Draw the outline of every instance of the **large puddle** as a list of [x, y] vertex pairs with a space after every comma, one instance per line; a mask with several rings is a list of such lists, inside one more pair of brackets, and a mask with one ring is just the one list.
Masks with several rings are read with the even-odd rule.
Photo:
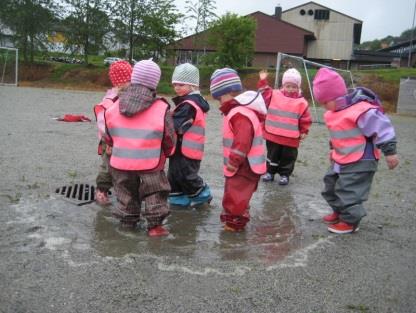
[[219, 218], [221, 210], [221, 190], [214, 190], [214, 200], [210, 206], [191, 210], [179, 209], [174, 209], [167, 221], [167, 226], [171, 233], [167, 238], [148, 238], [143, 225], [139, 225], [136, 230], [127, 230], [119, 226], [118, 221], [111, 217], [110, 209], [102, 209], [97, 214], [94, 225], [95, 234], [92, 245], [101, 256], [121, 257], [128, 254], [149, 254], [168, 257], [194, 259], [200, 263], [208, 264], [213, 261], [226, 260], [244, 260], [257, 261], [263, 264], [272, 264], [286, 256], [300, 245], [300, 231], [295, 218], [295, 204], [290, 194], [271, 186], [256, 194], [251, 203], [251, 220], [244, 232], [238, 233], [232, 233], [223, 231]]
[[7, 224], [17, 232], [23, 231], [27, 236], [19, 249], [49, 249], [62, 252], [64, 257], [79, 262], [87, 262], [93, 254], [102, 257], [120, 258], [136, 255], [162, 258], [168, 262], [192, 264], [204, 266], [210, 266], [216, 263], [227, 262], [245, 262], [267, 266], [276, 264], [290, 255], [296, 254], [310, 244], [305, 241], [305, 237], [314, 238], [306, 233], [312, 229], [308, 224], [312, 217], [322, 215], [319, 211], [320, 204], [315, 195], [296, 192], [296, 186], [279, 187], [276, 183], [261, 183], [251, 202], [251, 219], [245, 231], [240, 233], [225, 232], [219, 219], [221, 211], [222, 189], [221, 184], [216, 184], [211, 188], [214, 198], [210, 206], [190, 210], [174, 209], [166, 222], [171, 234], [161, 238], [148, 238], [144, 224], [139, 224], [136, 229], [130, 230], [120, 227], [119, 221], [111, 216], [111, 207], [102, 208], [94, 203], [78, 206], [58, 196], [52, 196], [47, 199], [22, 199], [19, 203], [12, 205], [13, 210], [10, 210]]

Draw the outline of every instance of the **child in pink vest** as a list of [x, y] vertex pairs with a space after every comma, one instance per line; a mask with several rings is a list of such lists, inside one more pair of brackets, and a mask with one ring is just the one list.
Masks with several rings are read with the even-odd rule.
[[98, 134], [100, 141], [98, 147], [98, 154], [101, 155], [102, 160], [96, 180], [97, 189], [95, 194], [96, 202], [102, 205], [106, 205], [110, 203], [108, 196], [108, 191], [113, 185], [111, 176], [108, 169], [109, 163], [109, 157], [106, 151], [108, 141], [108, 137], [105, 136], [105, 126], [104, 115], [106, 110], [113, 105], [118, 98], [119, 91], [124, 88], [130, 83], [132, 68], [130, 64], [126, 61], [118, 61], [111, 64], [109, 70], [109, 77], [113, 88], [109, 89], [103, 99], [102, 102], [94, 106], [94, 112], [96, 117], [98, 130]]
[[367, 214], [362, 203], [367, 200], [374, 175], [377, 169], [381, 151], [384, 155], [389, 169], [394, 169], [399, 162], [396, 152], [396, 139], [394, 129], [389, 119], [383, 112], [379, 98], [369, 89], [359, 87], [348, 91], [342, 77], [335, 71], [322, 67], [317, 73], [313, 82], [313, 92], [315, 99], [325, 107], [326, 111], [324, 115], [325, 122], [330, 132], [330, 142], [331, 148], [330, 155], [331, 165], [324, 178], [325, 185], [322, 195], [332, 209], [332, 213], [323, 217], [325, 223], [332, 224], [327, 228], [331, 232], [341, 234], [357, 232], [360, 221]]
[[249, 204], [251, 198], [257, 187], [261, 175], [265, 173], [266, 167], [263, 137], [262, 124], [267, 110], [263, 99], [259, 93], [252, 91], [242, 92], [242, 86], [240, 78], [235, 70], [228, 68], [215, 70], [211, 77], [210, 86], [212, 97], [220, 102], [220, 110], [223, 114], [223, 150], [224, 158], [223, 170], [225, 177], [224, 195], [222, 203], [223, 211], [220, 217], [226, 231], [242, 231], [250, 219]]
[[307, 102], [301, 92], [301, 75], [296, 69], [292, 68], [284, 72], [282, 79], [282, 88], [279, 90], [274, 90], [268, 85], [267, 78], [268, 74], [264, 71], [260, 72], [260, 80], [258, 84], [266, 104], [268, 111], [266, 118], [264, 136], [266, 140], [267, 152], [267, 172], [263, 177], [263, 181], [268, 182], [273, 181], [276, 173], [280, 174], [279, 185], [287, 185], [289, 182], [289, 178], [294, 169], [298, 154], [298, 148], [300, 143], [307, 135], [312, 121]]
[[199, 205], [212, 201], [212, 196], [209, 187], [198, 174], [204, 153], [206, 115], [209, 110], [209, 104], [201, 95], [199, 91], [199, 70], [191, 64], [185, 63], [176, 67], [173, 73], [172, 82], [175, 92], [178, 95], [172, 99], [176, 106], [173, 112], [173, 119], [176, 133], [178, 138], [174, 154], [169, 159], [168, 177], [171, 187], [171, 192], [169, 198], [169, 204], [184, 207]]
[[[127, 89], [121, 93], [118, 101], [105, 112], [106, 131], [111, 139], [111, 145], [110, 172], [113, 178], [114, 188], [118, 201], [118, 205], [113, 212], [114, 216], [118, 218], [123, 226], [135, 227], [142, 216], [146, 219], [149, 236], [166, 236], [170, 232], [163, 226], [163, 222], [170, 212], [167, 200], [170, 190], [170, 186], [164, 170], [166, 158], [172, 153], [175, 146], [176, 140], [169, 104], [164, 99], [156, 97], [156, 90], [161, 74], [159, 66], [151, 60], [143, 60], [136, 63], [132, 71], [131, 83]], [[142, 202], [144, 202], [144, 211], [140, 210]]]

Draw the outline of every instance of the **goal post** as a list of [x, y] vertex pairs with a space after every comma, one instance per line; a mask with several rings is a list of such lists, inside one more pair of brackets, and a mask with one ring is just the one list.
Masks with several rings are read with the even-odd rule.
[[0, 85], [18, 86], [18, 49], [14, 48], [4, 47], [0, 47]]
[[322, 66], [333, 70], [342, 76], [345, 81], [348, 88], [354, 88], [354, 83], [352, 73], [351, 71], [332, 67], [327, 65], [307, 60], [301, 57], [278, 52], [276, 67], [275, 84], [274, 88], [280, 88], [283, 74], [288, 68], [294, 68], [298, 70], [302, 77], [302, 92], [307, 100], [308, 100], [312, 103], [313, 115], [313, 122], [322, 123], [322, 109], [318, 114], [317, 103], [313, 95], [312, 86], [313, 79], [316, 73]]

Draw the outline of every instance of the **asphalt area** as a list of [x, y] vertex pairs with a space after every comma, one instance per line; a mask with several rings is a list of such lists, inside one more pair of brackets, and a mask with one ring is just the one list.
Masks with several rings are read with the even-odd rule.
[[[165, 224], [172, 234], [164, 238], [148, 238], [143, 223], [133, 230], [123, 229], [111, 215], [111, 207], [100, 207], [93, 202], [67, 198], [56, 190], [65, 186], [83, 185], [84, 191], [94, 186], [100, 159], [97, 153], [97, 134], [95, 122], [67, 123], [55, 120], [65, 114], [83, 114], [93, 119], [92, 106], [100, 101], [104, 93], [13, 87], [0, 87], [0, 142], [1, 146], [0, 161], [0, 312], [301, 312], [416, 312], [416, 241], [415, 212], [416, 206], [415, 117], [390, 115], [397, 131], [400, 165], [395, 171], [388, 170], [383, 158], [380, 162], [369, 200], [366, 204], [368, 214], [363, 220], [357, 233], [350, 235], [335, 235], [328, 232], [320, 218], [330, 210], [320, 195], [323, 186], [322, 178], [328, 166], [328, 132], [323, 124], [314, 122], [308, 136], [301, 146], [294, 174], [288, 186], [279, 186], [277, 182], [261, 183], [251, 202], [251, 221], [244, 233], [223, 232], [219, 219], [224, 179], [222, 174], [221, 117], [217, 103], [211, 102], [211, 110], [208, 115], [206, 154], [199, 173], [209, 185], [214, 197], [210, 205], [188, 210], [173, 209]], [[116, 205], [114, 194], [111, 205]]]

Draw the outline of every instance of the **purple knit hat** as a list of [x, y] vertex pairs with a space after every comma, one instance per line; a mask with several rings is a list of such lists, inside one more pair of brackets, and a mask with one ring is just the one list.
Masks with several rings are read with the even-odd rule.
[[313, 81], [313, 93], [316, 100], [321, 103], [325, 103], [336, 99], [347, 94], [347, 88], [344, 79], [336, 72], [327, 68], [322, 68], [318, 70]]
[[134, 65], [132, 74], [131, 79], [131, 84], [140, 84], [149, 88], [155, 90], [159, 82], [161, 75], [161, 70], [159, 66], [154, 62], [150, 59], [148, 60], [142, 60], [138, 62]]
[[223, 69], [218, 69], [212, 74], [210, 84], [210, 90], [213, 98], [218, 99], [222, 96], [226, 94], [234, 91], [238, 92], [243, 90], [242, 85], [240, 78], [235, 70], [228, 68], [221, 68]]

